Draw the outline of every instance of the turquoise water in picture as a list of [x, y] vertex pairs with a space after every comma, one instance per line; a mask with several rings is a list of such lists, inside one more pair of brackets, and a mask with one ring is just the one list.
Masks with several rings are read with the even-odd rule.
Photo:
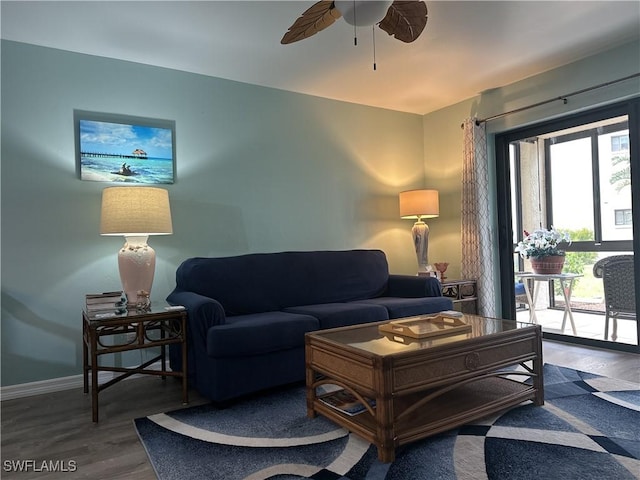
[[[173, 163], [171, 159], [149, 158], [123, 158], [119, 156], [81, 156], [81, 179], [86, 180], [112, 182], [169, 184], [174, 182], [173, 167]], [[121, 168], [124, 163], [129, 167], [132, 175], [125, 175], [121, 173]]]

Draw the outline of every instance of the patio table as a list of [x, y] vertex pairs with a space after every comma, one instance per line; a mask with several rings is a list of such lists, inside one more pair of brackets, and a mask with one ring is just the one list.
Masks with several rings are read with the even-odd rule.
[[577, 333], [570, 303], [573, 285], [576, 278], [582, 277], [582, 274], [560, 273], [562, 274], [539, 274], [528, 272], [516, 272], [515, 275], [521, 280], [524, 285], [526, 295], [529, 306], [530, 323], [538, 324], [535, 311], [535, 304], [539, 290], [534, 288], [534, 293], [532, 298], [528, 280], [543, 282], [548, 281], [557, 280], [560, 284], [565, 303], [564, 311], [561, 329], [564, 334], [567, 318], [569, 318], [574, 336], [577, 336]]

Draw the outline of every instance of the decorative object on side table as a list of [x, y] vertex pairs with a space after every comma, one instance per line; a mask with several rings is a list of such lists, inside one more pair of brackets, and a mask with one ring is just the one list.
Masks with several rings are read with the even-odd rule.
[[549, 229], [538, 229], [531, 233], [524, 231], [525, 238], [519, 242], [515, 250], [525, 259], [530, 259], [533, 272], [539, 274], [561, 274], [564, 265], [565, 255], [565, 251], [558, 246], [562, 243], [571, 244], [570, 236], [565, 232], [558, 232], [553, 226]]
[[437, 262], [433, 264], [435, 265], [436, 269], [440, 274], [440, 280], [443, 281], [447, 278], [444, 274], [446, 271], [448, 267], [449, 263], [447, 262]]
[[146, 295], [145, 303], [148, 303], [155, 270], [155, 252], [147, 243], [148, 235], [165, 235], [172, 234], [172, 224], [168, 193], [165, 189], [153, 187], [108, 187], [103, 190], [100, 231], [100, 235], [125, 235], [125, 243], [118, 253], [118, 262], [120, 275], [128, 306], [138, 306], [138, 292], [144, 291]]
[[149, 310], [151, 305], [150, 298], [150, 292], [143, 290], [139, 290], [137, 293], [136, 306], [137, 311], [145, 311]]
[[412, 229], [412, 233], [418, 264], [418, 275], [432, 275], [432, 268], [428, 263], [428, 245], [429, 227], [423, 222], [422, 218], [434, 218], [439, 216], [439, 202], [438, 191], [434, 190], [412, 190], [399, 193], [399, 206], [401, 219], [417, 219]]
[[87, 294], [85, 297], [85, 308], [88, 315], [95, 318], [105, 318], [126, 312], [126, 301], [123, 300], [123, 291], [114, 291], [95, 294]]

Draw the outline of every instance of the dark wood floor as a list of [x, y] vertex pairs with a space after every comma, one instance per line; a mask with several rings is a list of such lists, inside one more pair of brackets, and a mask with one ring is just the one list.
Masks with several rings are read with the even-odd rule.
[[[67, 466], [72, 459], [77, 466], [77, 471], [66, 473], [26, 472], [18, 473], [1, 470], [0, 475], [3, 479], [71, 479], [80, 478], [103, 479], [156, 479], [155, 475], [133, 426], [133, 419], [182, 407], [180, 382], [170, 379], [163, 382], [159, 377], [143, 377], [119, 383], [100, 393], [100, 422], [94, 425], [91, 420], [91, 399], [79, 389], [1, 402], [1, 455], [3, 468], [7, 460], [35, 460], [37, 465], [46, 460], [62, 460]], [[640, 356], [632, 354], [595, 349], [544, 341], [544, 362], [560, 365], [639, 383]], [[191, 406], [207, 402], [192, 390], [190, 394]]]

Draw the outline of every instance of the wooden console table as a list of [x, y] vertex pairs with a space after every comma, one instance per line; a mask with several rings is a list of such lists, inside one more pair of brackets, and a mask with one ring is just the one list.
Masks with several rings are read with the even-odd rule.
[[[97, 317], [83, 309], [83, 361], [84, 393], [89, 393], [89, 372], [91, 376], [92, 414], [92, 422], [98, 422], [98, 393], [112, 385], [134, 374], [161, 375], [163, 379], [167, 376], [182, 377], [182, 390], [183, 404], [188, 404], [187, 367], [187, 342], [186, 337], [187, 315], [185, 310], [166, 311], [163, 306], [152, 305], [151, 309], [146, 311], [131, 310], [124, 313]], [[159, 346], [160, 354], [135, 367], [100, 366], [97, 360], [100, 356], [121, 352], [146, 349]], [[182, 371], [168, 371], [166, 363], [166, 347], [171, 344], [182, 344]], [[116, 372], [121, 374], [102, 384], [97, 383], [99, 371]], [[159, 359], [161, 363], [161, 370], [151, 370], [147, 368]], [[108, 343], [105, 337], [109, 337]]]
[[454, 309], [459, 309], [462, 313], [477, 314], [478, 312], [477, 301], [478, 296], [477, 283], [476, 279], [462, 279], [454, 280], [446, 279], [441, 282], [443, 296], [450, 298], [454, 305]]

